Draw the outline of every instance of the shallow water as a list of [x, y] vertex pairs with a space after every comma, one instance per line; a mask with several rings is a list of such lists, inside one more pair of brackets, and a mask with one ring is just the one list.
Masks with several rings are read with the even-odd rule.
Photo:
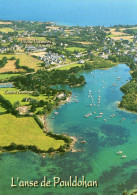
[[[72, 90], [72, 98], [73, 102], [66, 104], [58, 109], [59, 114], [55, 116], [54, 114], [55, 110], [52, 113], [48, 118], [48, 124], [50, 123], [49, 128], [54, 130], [55, 133], [64, 133], [78, 137], [78, 143], [76, 144], [76, 148], [80, 148], [82, 152], [73, 153], [69, 152], [62, 155], [56, 155], [52, 157], [48, 156], [44, 159], [40, 156], [30, 151], [26, 152], [8, 154], [8, 153], [0, 155], [0, 194], [39, 194], [68, 194], [73, 193], [77, 194], [118, 195], [126, 189], [128, 190], [132, 189], [136, 185], [137, 171], [137, 124], [132, 122], [137, 119], [137, 115], [132, 113], [123, 111], [117, 108], [118, 101], [120, 101], [123, 95], [119, 88], [130, 79], [129, 68], [125, 65], [122, 64], [110, 69], [104, 70], [95, 70], [92, 72], [84, 72], [83, 75], [85, 76], [87, 84], [83, 87], [70, 89]], [[11, 188], [11, 177], [19, 177], [23, 180], [37, 180], [42, 181], [44, 175], [48, 177], [50, 181], [54, 176], [58, 176], [63, 180], [68, 180], [70, 175], [74, 178], [76, 176], [80, 177], [85, 176], [86, 180], [98, 180], [98, 188], [85, 188], [81, 187], [77, 188], [72, 187], [60, 188], [61, 187], [53, 188], [46, 188], [42, 189], [41, 187], [28, 189], [22, 188]], [[128, 157], [122, 160], [121, 155], [116, 155], [120, 149]], [[83, 116], [91, 112], [93, 114], [87, 118]], [[86, 144], [80, 144], [80, 140], [86, 140]], [[98, 113], [103, 113], [101, 118], [94, 118], [100, 114]], [[98, 108], [98, 96], [100, 96], [100, 102]], [[112, 113], [116, 116], [111, 117]], [[116, 86], [112, 86], [115, 82]], [[92, 93], [88, 93], [90, 89]], [[51, 119], [54, 115], [55, 119]], [[121, 119], [125, 117], [125, 121]], [[117, 80], [118, 76], [121, 79]], [[108, 121], [104, 121], [105, 118]]]

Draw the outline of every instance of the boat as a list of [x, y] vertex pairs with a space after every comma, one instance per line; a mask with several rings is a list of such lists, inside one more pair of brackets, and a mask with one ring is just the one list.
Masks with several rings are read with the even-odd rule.
[[126, 158], [128, 156], [124, 155], [123, 154], [122, 158]]
[[122, 151], [118, 151], [117, 154], [122, 154], [124, 152]]
[[56, 115], [60, 114], [58, 112], [54, 112], [55, 116]]
[[107, 119], [104, 119], [104, 121], [107, 121]]

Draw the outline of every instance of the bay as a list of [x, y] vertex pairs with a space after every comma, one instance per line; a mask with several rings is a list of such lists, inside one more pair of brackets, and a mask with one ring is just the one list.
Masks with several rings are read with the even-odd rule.
[[[83, 73], [86, 79], [87, 84], [85, 86], [71, 89], [72, 91], [72, 103], [65, 104], [58, 109], [59, 114], [54, 119], [51, 119], [54, 115], [55, 110], [47, 117], [50, 124], [49, 128], [56, 133], [66, 133], [66, 134], [75, 136], [79, 139], [76, 145], [77, 150], [80, 148], [83, 151], [74, 153], [69, 152], [62, 155], [48, 156], [44, 159], [41, 156], [31, 152], [5, 153], [0, 156], [0, 160], [1, 164], [0, 169], [1, 176], [0, 177], [0, 190], [1, 194], [60, 194], [87, 194], [108, 195], [113, 194], [117, 195], [126, 189], [129, 190], [135, 187], [137, 172], [136, 174], [137, 164], [137, 144], [136, 140], [137, 134], [137, 124], [132, 122], [137, 119], [136, 114], [120, 110], [117, 106], [123, 95], [120, 89], [122, 85], [130, 80], [129, 68], [125, 64], [121, 64], [112, 68], [104, 70], [99, 69], [92, 72], [88, 71]], [[25, 180], [35, 180], [42, 181], [44, 175], [47, 176], [52, 181], [54, 176], [59, 177], [63, 180], [69, 180], [69, 176], [75, 177], [76, 176], [80, 177], [85, 176], [86, 180], [97, 180], [99, 184], [99, 188], [75, 188], [71, 187], [65, 188], [58, 187], [29, 189], [23, 188], [10, 188], [11, 181], [11, 177], [19, 177]], [[93, 114], [87, 118], [84, 115], [91, 112]], [[124, 152], [121, 156], [116, 153], [121, 150]], [[101, 118], [96, 118], [100, 113], [103, 113]], [[81, 140], [86, 140], [85, 144], [80, 143]], [[122, 155], [126, 155], [128, 158], [122, 158]], [[100, 95], [100, 103], [97, 102]], [[92, 102], [93, 106], [89, 106]], [[113, 86], [114, 82], [117, 85]], [[126, 120], [122, 120], [123, 117]]]

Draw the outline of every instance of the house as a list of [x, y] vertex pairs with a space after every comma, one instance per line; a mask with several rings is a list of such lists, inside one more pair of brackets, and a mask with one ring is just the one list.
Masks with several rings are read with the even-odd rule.
[[79, 62], [80, 64], [84, 64], [86, 62], [84, 60], [80, 60]]
[[26, 50], [29, 51], [35, 51], [37, 49], [33, 46], [29, 47], [26, 47]]

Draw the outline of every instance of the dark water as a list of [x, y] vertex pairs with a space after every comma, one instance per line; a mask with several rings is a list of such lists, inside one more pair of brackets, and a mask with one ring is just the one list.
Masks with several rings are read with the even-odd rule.
[[[122, 97], [122, 92], [119, 90], [121, 86], [129, 80], [129, 68], [125, 65], [119, 65], [107, 70], [96, 70], [92, 73], [88, 72], [83, 73], [86, 79], [87, 85], [83, 87], [72, 89], [73, 102], [66, 104], [58, 109], [59, 113], [54, 120], [50, 117], [55, 116], [54, 112], [47, 118], [51, 129], [53, 128], [55, 133], [60, 133], [64, 132], [70, 135], [76, 136], [78, 139], [78, 143], [76, 144], [76, 148], [81, 148], [82, 152], [73, 153], [69, 152], [62, 155], [56, 155], [52, 157], [48, 156], [44, 159], [40, 156], [29, 151], [15, 154], [2, 154], [0, 157], [0, 194], [15, 194], [50, 194], [72, 194], [111, 195], [118, 195], [126, 189], [128, 190], [132, 189], [136, 185], [137, 171], [137, 124], [132, 122], [137, 119], [137, 115], [127, 112], [122, 111], [117, 108], [117, 101], [120, 101]], [[98, 188], [85, 188], [81, 187], [77, 188], [70, 187], [63, 188], [59, 187], [55, 188], [33, 188], [29, 189], [21, 188], [10, 188], [11, 181], [11, 177], [19, 177], [23, 180], [35, 180], [42, 181], [44, 175], [48, 177], [52, 181], [54, 176], [58, 176], [63, 180], [68, 180], [70, 175], [74, 178], [76, 176], [80, 177], [85, 176], [86, 180], [98, 180]], [[120, 149], [128, 157], [122, 160], [121, 155], [116, 155]], [[99, 113], [103, 113], [102, 118], [94, 119]], [[93, 114], [89, 117], [85, 119], [84, 115], [91, 112]], [[86, 140], [86, 144], [80, 144], [80, 140]], [[98, 96], [101, 96], [98, 108]], [[111, 85], [116, 82], [116, 87]], [[110, 116], [115, 113], [115, 118]], [[89, 98], [89, 90], [92, 90]], [[121, 77], [118, 81], [117, 77]], [[79, 100], [77, 104], [75, 100]], [[107, 118], [107, 122], [103, 120]], [[125, 117], [125, 120], [120, 120]], [[92, 103], [92, 107], [89, 105]]]
[[78, 0], [24, 0], [0, 0], [0, 19], [11, 20], [21, 20], [44, 21], [53, 21], [59, 24], [72, 25], [88, 26], [92, 25], [94, 26], [99, 25], [103, 25], [107, 26], [119, 24], [137, 24], [137, 10], [136, 12], [137, 5], [137, 1], [135, 0]]

